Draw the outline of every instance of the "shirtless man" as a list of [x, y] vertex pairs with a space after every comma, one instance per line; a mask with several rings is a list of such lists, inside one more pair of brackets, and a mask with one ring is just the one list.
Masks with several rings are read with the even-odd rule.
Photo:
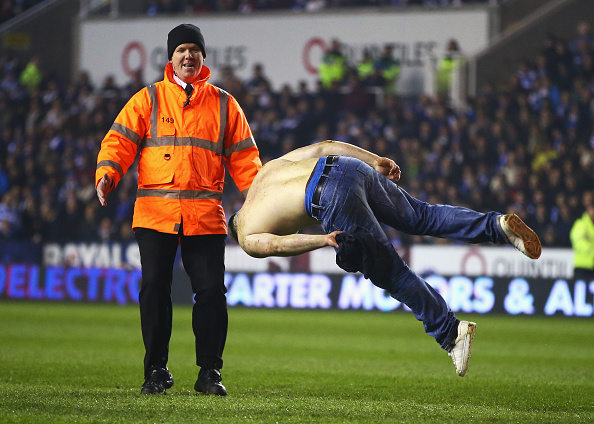
[[[497, 244], [510, 244], [530, 258], [537, 259], [542, 252], [539, 237], [516, 215], [503, 215], [497, 212], [481, 213], [469, 209], [446, 205], [430, 205], [412, 197], [394, 182], [400, 179], [400, 168], [393, 160], [377, 155], [350, 144], [329, 140], [295, 150], [267, 163], [257, 174], [242, 208], [230, 217], [229, 224], [230, 234], [250, 256], [261, 258], [271, 256], [291, 256], [328, 246], [337, 249], [337, 264], [349, 272], [360, 271], [377, 286], [386, 290], [390, 295], [410, 308], [417, 319], [423, 322], [426, 333], [433, 337], [453, 360], [458, 376], [464, 376], [467, 371], [476, 324], [457, 319], [440, 294], [411, 270], [398, 255], [383, 230], [380, 222], [405, 233], [450, 238], [471, 243], [491, 242]], [[325, 235], [299, 234], [298, 230], [320, 223]]]

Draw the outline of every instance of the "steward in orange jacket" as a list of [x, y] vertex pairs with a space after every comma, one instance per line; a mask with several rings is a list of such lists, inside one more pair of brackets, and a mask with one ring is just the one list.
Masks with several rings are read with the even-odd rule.
[[140, 151], [138, 166], [138, 189], [134, 212], [132, 227], [148, 228], [167, 233], [177, 234], [183, 217], [185, 235], [214, 234], [227, 234], [227, 225], [221, 201], [225, 176], [224, 162], [240, 192], [248, 189], [261, 165], [257, 148], [243, 111], [233, 96], [207, 82], [212, 72], [204, 65], [188, 102], [183, 88], [175, 82], [172, 62], [166, 65], [164, 79], [143, 89], [134, 95], [119, 114], [102, 142], [99, 154], [95, 179], [97, 186], [105, 173], [113, 180], [115, 187], [134, 161], [138, 151]]
[[224, 262], [227, 228], [222, 202], [226, 166], [239, 190], [245, 195], [261, 166], [259, 154], [246, 118], [237, 101], [227, 92], [207, 82], [212, 72], [202, 64], [206, 55], [204, 39], [199, 28], [190, 24], [181, 24], [169, 32], [167, 43], [169, 62], [166, 66], [163, 80], [142, 89], [127, 102], [103, 140], [97, 161], [96, 178], [97, 195], [102, 205], [106, 205], [106, 197], [117, 185], [138, 156], [138, 187], [132, 226], [139, 247], [142, 271], [142, 281], [139, 298], [142, 333], [145, 349], [143, 394], [160, 394], [173, 386], [174, 380], [167, 366], [172, 324], [172, 274], [178, 247], [194, 293], [192, 324], [196, 342], [196, 363], [200, 368], [194, 390], [203, 393], [225, 396], [227, 392], [221, 381], [222, 356], [226, 340], [228, 319], [224, 280], [225, 268]]

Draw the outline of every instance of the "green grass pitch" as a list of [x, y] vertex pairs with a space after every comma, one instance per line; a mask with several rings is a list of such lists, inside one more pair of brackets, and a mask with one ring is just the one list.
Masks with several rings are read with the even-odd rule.
[[587, 423], [594, 422], [594, 319], [580, 319], [466, 315], [457, 316], [478, 322], [470, 369], [463, 379], [457, 376], [450, 358], [423, 330], [422, 325], [409, 313], [395, 312], [272, 310], [235, 308], [229, 310], [230, 322], [222, 379], [230, 394], [226, 398], [198, 395], [192, 390], [198, 370], [194, 363], [194, 345], [190, 322], [191, 307], [175, 306], [169, 365], [176, 382], [166, 395], [141, 396], [143, 350], [137, 306], [76, 304], [24, 303], [0, 301], [0, 423], [347, 423]]

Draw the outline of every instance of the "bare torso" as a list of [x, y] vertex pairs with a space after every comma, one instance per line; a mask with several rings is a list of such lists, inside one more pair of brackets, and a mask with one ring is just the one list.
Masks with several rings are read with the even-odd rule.
[[[305, 209], [305, 192], [307, 182], [319, 158], [311, 158], [294, 162], [282, 159], [271, 160], [258, 173], [249, 191], [241, 211], [237, 218], [238, 230], [240, 234], [247, 235], [261, 233], [269, 233], [279, 235], [285, 235], [294, 233], [301, 229], [319, 222], [308, 216]], [[249, 215], [249, 219], [243, 218]]]

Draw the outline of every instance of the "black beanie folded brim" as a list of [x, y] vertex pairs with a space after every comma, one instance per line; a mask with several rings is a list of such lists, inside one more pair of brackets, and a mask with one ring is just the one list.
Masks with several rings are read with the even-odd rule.
[[190, 24], [180, 24], [169, 32], [167, 42], [168, 60], [171, 60], [173, 53], [178, 46], [185, 43], [193, 43], [199, 46], [202, 51], [204, 59], [206, 55], [204, 38], [200, 30], [197, 26]]

